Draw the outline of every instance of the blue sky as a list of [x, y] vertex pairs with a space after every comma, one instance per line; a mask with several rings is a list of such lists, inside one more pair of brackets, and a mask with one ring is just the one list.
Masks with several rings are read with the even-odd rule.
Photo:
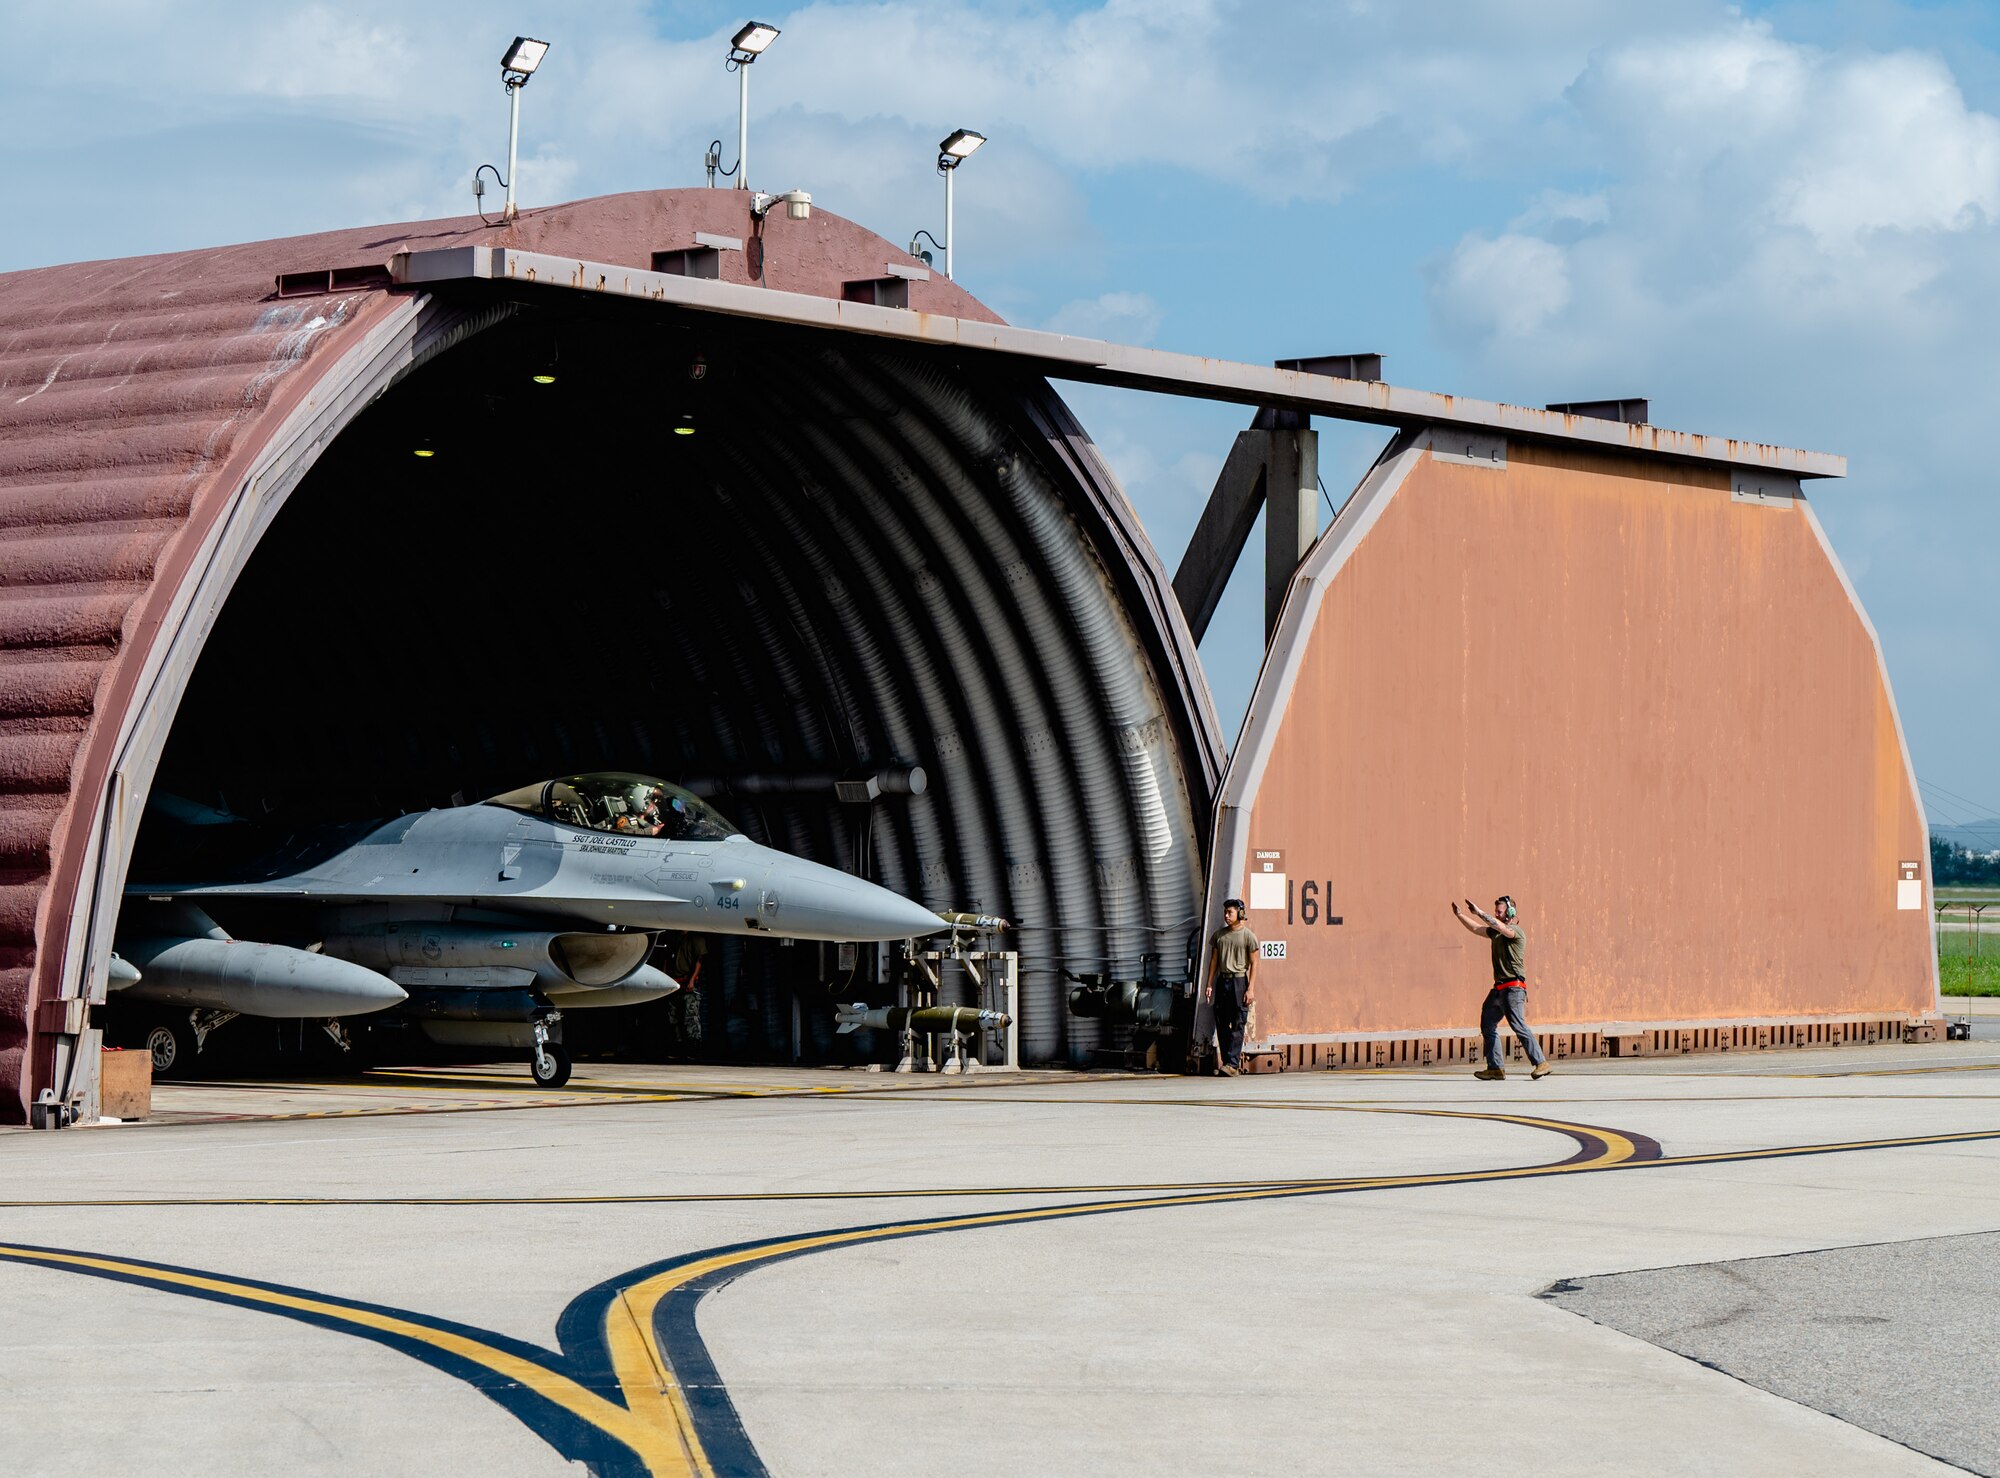
[[[1708, 0], [1261, 4], [1209, 0], [1108, 0], [1102, 4], [822, 4], [757, 12], [785, 33], [752, 74], [755, 184], [812, 189], [817, 203], [899, 240], [942, 223], [934, 141], [959, 124], [992, 138], [959, 175], [960, 280], [1012, 321], [1245, 359], [1377, 349], [1395, 382], [1519, 402], [1646, 394], [1660, 424], [1847, 453], [1851, 478], [1815, 487], [1815, 503], [1881, 634], [1927, 803], [1938, 821], [2000, 815], [1994, 578], [2000, 547], [1987, 409], [2000, 370], [2000, 6], [1851, 0], [1730, 6]], [[344, 4], [71, 2], [9, 17], [10, 85], [0, 103], [0, 270], [464, 212], [472, 167], [504, 152], [505, 105], [495, 60], [517, 29], [554, 43], [524, 98], [523, 202], [699, 182], [702, 145], [734, 131], [735, 89], [720, 56], [741, 15], [695, 4]], [[1077, 386], [1069, 392], [1173, 566], [1243, 413]], [[1260, 574], [1247, 564], [1204, 646], [1210, 675], [1232, 732], [1258, 659]], [[1326, 425], [1321, 467], [1337, 501], [1375, 450], [1375, 434]]]

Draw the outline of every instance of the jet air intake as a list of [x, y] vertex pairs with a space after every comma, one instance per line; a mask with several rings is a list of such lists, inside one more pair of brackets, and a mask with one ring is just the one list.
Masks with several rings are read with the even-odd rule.
[[643, 965], [614, 985], [602, 987], [551, 985], [545, 987], [545, 994], [565, 1010], [594, 1009], [641, 1004], [669, 996], [682, 988], [680, 983], [665, 972], [651, 965]]

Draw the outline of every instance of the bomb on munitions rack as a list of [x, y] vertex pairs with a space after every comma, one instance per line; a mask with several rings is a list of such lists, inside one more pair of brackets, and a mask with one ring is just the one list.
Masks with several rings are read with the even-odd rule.
[[838, 1034], [845, 1034], [859, 1028], [895, 1031], [969, 1034], [976, 1030], [997, 1030], [1009, 1025], [1012, 1019], [1005, 1013], [966, 1006], [898, 1007], [869, 1007], [859, 1002], [835, 1007]]
[[999, 916], [968, 912], [940, 912], [939, 917], [954, 929], [985, 933], [1004, 932], [1012, 927], [1009, 921]]

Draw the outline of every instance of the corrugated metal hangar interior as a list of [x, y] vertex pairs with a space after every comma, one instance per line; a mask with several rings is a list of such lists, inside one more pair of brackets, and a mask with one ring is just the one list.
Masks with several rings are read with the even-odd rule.
[[[216, 866], [217, 815], [247, 818], [262, 835], [464, 804], [558, 775], [644, 771], [696, 790], [756, 841], [869, 878], [934, 910], [1002, 915], [1017, 963], [1020, 1062], [1086, 1064], [1145, 1044], [1177, 1067], [1208, 1028], [1189, 977], [1223, 896], [1245, 891], [1269, 957], [1259, 1036], [1292, 1064], [1461, 1055], [1468, 992], [1437, 950], [1444, 905], [1474, 876], [1532, 900], [1546, 990], [1537, 1013], [1575, 1051], [1663, 1049], [1685, 1031], [1930, 1030], [1936, 1003], [1922, 813], [1874, 637], [1799, 488], [1841, 459], [1664, 431], [1603, 406], [1532, 410], [1396, 389], [1358, 359], [1250, 367], [1013, 329], [885, 240], [825, 212], [756, 214], [744, 191], [672, 190], [581, 201], [499, 223], [433, 222], [0, 275], [0, 1120], [88, 1117], [121, 897], [128, 880]], [[1051, 377], [1231, 401], [1255, 412], [1174, 579]], [[890, 985], [890, 956], [728, 936], [707, 961], [704, 1051], [729, 1059], [829, 1061], [892, 1050], [882, 1033], [836, 1038], [828, 980]], [[1272, 640], [1234, 749], [1219, 728], [1194, 644], [1263, 507]], [[1312, 482], [1314, 414], [1384, 425], [1391, 445], [1324, 534]], [[594, 1029], [644, 1035], [642, 1006]]]

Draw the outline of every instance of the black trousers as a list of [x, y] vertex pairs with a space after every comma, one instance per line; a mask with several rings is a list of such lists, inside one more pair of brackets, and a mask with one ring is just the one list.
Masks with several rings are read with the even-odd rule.
[[1245, 999], [1248, 989], [1248, 977], [1239, 975], [1217, 975], [1213, 985], [1213, 1017], [1222, 1060], [1228, 1066], [1240, 1066], [1248, 1008]]

